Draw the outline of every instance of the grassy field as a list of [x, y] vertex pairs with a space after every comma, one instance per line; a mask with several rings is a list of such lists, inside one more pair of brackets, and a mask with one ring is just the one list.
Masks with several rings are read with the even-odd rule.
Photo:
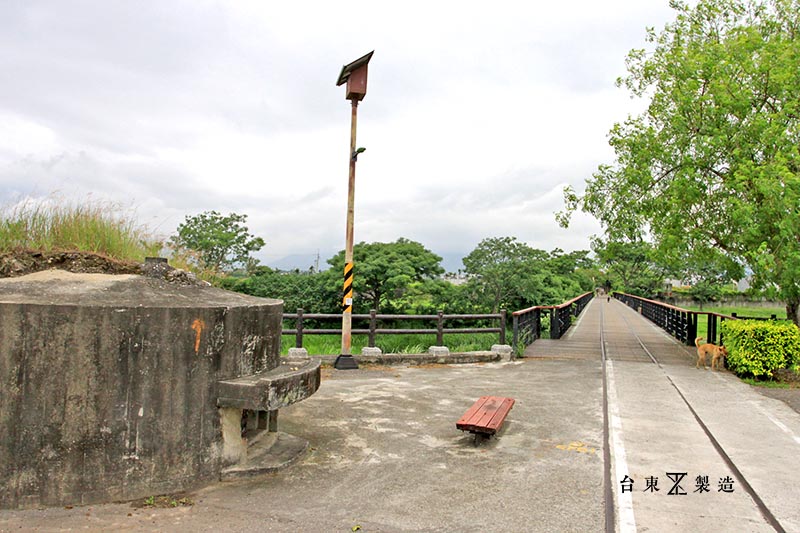
[[86, 201], [79, 203], [71, 203], [64, 200], [50, 198], [42, 201], [24, 201], [10, 207], [0, 208], [0, 253], [22, 250], [51, 251], [75, 251], [96, 253], [119, 260], [142, 261], [144, 257], [158, 255], [162, 245], [146, 231], [135, 224], [132, 216], [127, 216], [118, 204], [95, 201]]
[[772, 314], [776, 315], [778, 319], [786, 319], [786, 312], [785, 307], [781, 306], [775, 307], [743, 307], [711, 306], [705, 305], [702, 310], [698, 307], [686, 307], [686, 309], [695, 311], [715, 313], [730, 316], [735, 313], [739, 316], [765, 318], [769, 318]]
[[[774, 313], [778, 320], [786, 320], [786, 314], [785, 307], [741, 307], [711, 306], [705, 305], [702, 310], [698, 307], [685, 307], [685, 309], [695, 311], [706, 313], [716, 313], [721, 315], [730, 316], [734, 313], [741, 317], [770, 318]], [[698, 336], [706, 337], [707, 331], [707, 318], [705, 314], [698, 317]]]
[[[382, 353], [425, 353], [430, 346], [436, 345], [436, 334], [421, 335], [407, 334], [377, 335], [375, 344], [381, 349]], [[477, 334], [444, 334], [444, 343], [451, 352], [459, 352], [489, 350], [492, 345], [499, 343], [499, 333], [479, 333]], [[303, 347], [312, 355], [337, 355], [341, 353], [341, 335], [303, 335]], [[351, 353], [360, 354], [362, 348], [368, 345], [368, 335], [353, 335]], [[295, 335], [282, 335], [281, 355], [288, 354], [288, 349], [295, 346]], [[511, 337], [507, 335], [507, 344]]]

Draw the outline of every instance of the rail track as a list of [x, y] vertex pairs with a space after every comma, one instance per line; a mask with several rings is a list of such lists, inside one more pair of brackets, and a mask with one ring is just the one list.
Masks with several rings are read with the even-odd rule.
[[[606, 306], [602, 304], [600, 312], [600, 328], [599, 337], [602, 371], [603, 438], [605, 527], [606, 533], [636, 531], [631, 494], [618, 494], [616, 490], [618, 479], [625, 470], [618, 465], [625, 463], [624, 452], [617, 444], [620, 439], [619, 415], [615, 411], [616, 400], [613, 382], [613, 361], [632, 361], [652, 364], [662, 370], [661, 374], [677, 394], [720, 458], [733, 474], [738, 484], [753, 501], [765, 523], [778, 532], [787, 531], [748, 480], [699, 413], [697, 408], [666, 370], [665, 364], [673, 364], [683, 355], [659, 355], [662, 350], [654, 349], [662, 342], [673, 342], [658, 330], [655, 337], [652, 329], [644, 330], [622, 313], [605, 313]], [[634, 313], [625, 306], [626, 312]]]

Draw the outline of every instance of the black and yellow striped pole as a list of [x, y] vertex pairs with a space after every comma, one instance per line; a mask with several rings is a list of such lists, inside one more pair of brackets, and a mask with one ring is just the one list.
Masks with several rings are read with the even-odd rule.
[[[344, 268], [343, 297], [342, 305], [343, 311], [341, 355], [347, 356], [351, 354], [351, 336], [353, 297], [353, 263], [352, 259], [346, 261]], [[337, 364], [342, 363], [337, 359]], [[357, 365], [353, 359], [353, 364]]]
[[344, 269], [343, 298], [343, 302], [342, 304], [344, 313], [352, 313], [353, 293], [352, 285], [353, 279], [353, 262], [346, 262]]
[[346, 99], [351, 100], [351, 127], [349, 159], [348, 201], [347, 212], [345, 259], [343, 293], [342, 344], [341, 351], [334, 364], [335, 369], [357, 369], [358, 365], [351, 352], [352, 315], [353, 301], [353, 286], [354, 206], [355, 171], [357, 156], [365, 150], [361, 148], [356, 149], [357, 103], [362, 100], [366, 93], [367, 77], [367, 66], [373, 53], [371, 52], [349, 64], [344, 66], [337, 82], [337, 87], [347, 82], [346, 93]]

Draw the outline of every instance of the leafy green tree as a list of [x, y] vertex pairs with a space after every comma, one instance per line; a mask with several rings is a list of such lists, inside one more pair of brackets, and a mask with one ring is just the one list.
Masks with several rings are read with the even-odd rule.
[[530, 284], [535, 273], [535, 264], [544, 260], [546, 256], [544, 252], [534, 249], [512, 237], [484, 238], [471, 253], [462, 259], [466, 273], [471, 277], [470, 286], [483, 297], [484, 301], [489, 303], [491, 312], [496, 313], [501, 308], [514, 308]]
[[588, 182], [583, 196], [566, 189], [567, 215], [577, 208], [597, 216], [611, 240], [651, 239], [660, 255], [676, 269], [681, 258], [692, 257], [726, 265], [730, 280], [742, 276], [744, 264], [753, 271], [757, 284], [775, 283], [786, 303], [788, 316], [800, 323], [800, 72], [800, 0], [699, 0], [694, 8], [680, 1], [671, 1], [677, 18], [659, 33], [649, 29], [648, 40], [655, 49], [630, 51], [627, 60], [628, 75], [618, 81], [636, 96], [651, 98], [646, 112], [615, 125], [610, 133], [610, 143], [616, 153], [615, 164], [601, 166]]
[[590, 256], [590, 252], [586, 250], [580, 250], [566, 253], [557, 248], [551, 252], [548, 264], [551, 270], [558, 275], [568, 279], [578, 285], [579, 292], [571, 295], [568, 299], [579, 295], [580, 293], [592, 291], [596, 288], [598, 281], [602, 276], [595, 260]]
[[[372, 308], [381, 311], [399, 311], [398, 305], [413, 283], [433, 278], [445, 272], [440, 264], [442, 258], [426, 249], [422, 244], [403, 238], [391, 243], [359, 243], [354, 246], [353, 254], [354, 272], [353, 282], [354, 298], [354, 311], [365, 312]], [[332, 270], [340, 275], [332, 280], [337, 285], [341, 299], [342, 277], [344, 266], [344, 251], [340, 251], [337, 255], [328, 260]]]
[[456, 285], [444, 279], [436, 278], [411, 283], [401, 298], [392, 301], [392, 307], [396, 312], [411, 314], [435, 314], [440, 310], [447, 314], [481, 312], [470, 299], [470, 295], [465, 289], [465, 285]]
[[264, 239], [248, 234], [248, 229], [244, 224], [248, 216], [234, 213], [224, 216], [216, 211], [207, 211], [194, 216], [187, 216], [177, 229], [177, 234], [171, 237], [170, 243], [176, 250], [194, 253], [193, 260], [198, 267], [216, 274], [237, 264], [245, 265], [251, 271], [255, 266], [249, 253], [262, 249], [265, 244]]
[[725, 264], [719, 264], [712, 258], [699, 258], [692, 256], [688, 256], [683, 260], [685, 279], [691, 284], [688, 293], [701, 307], [707, 303], [717, 301], [727, 296], [731, 296], [737, 293], [735, 285], [729, 275], [730, 268]]
[[698, 302], [701, 310], [703, 309], [703, 305], [710, 302], [718, 300], [723, 295], [723, 289], [721, 285], [711, 282], [705, 280], [701, 280], [693, 284], [689, 292], [694, 301]]
[[449, 281], [443, 280], [436, 280], [436, 283], [427, 287], [427, 291], [430, 296], [432, 304], [428, 311], [433, 312], [440, 310], [450, 314], [474, 314], [483, 313], [488, 311], [486, 304], [473, 289], [470, 283], [456, 285]]
[[652, 245], [641, 240], [629, 241], [607, 241], [597, 238], [592, 238], [592, 248], [597, 258], [598, 265], [605, 273], [605, 277], [609, 281], [611, 289], [626, 292], [644, 297], [652, 297], [662, 289], [663, 283], [667, 275], [667, 271], [656, 259]]
[[330, 271], [319, 273], [309, 272], [283, 272], [263, 266], [255, 268], [253, 275], [245, 278], [224, 277], [220, 280], [220, 284], [223, 288], [255, 296], [280, 299], [284, 301], [284, 311], [290, 313], [302, 307], [306, 312], [319, 313], [338, 313], [341, 309], [341, 287], [338, 291], [331, 287], [333, 277]]
[[577, 296], [582, 292], [591, 290], [593, 283], [590, 278], [577, 274], [580, 267], [591, 265], [587, 252], [575, 252], [565, 255], [562, 250], [557, 249], [550, 253], [529, 246], [513, 237], [485, 238], [463, 261], [466, 272], [470, 277], [467, 287], [481, 300], [486, 303], [486, 310], [495, 313], [504, 308], [512, 311], [533, 305], [557, 304]]

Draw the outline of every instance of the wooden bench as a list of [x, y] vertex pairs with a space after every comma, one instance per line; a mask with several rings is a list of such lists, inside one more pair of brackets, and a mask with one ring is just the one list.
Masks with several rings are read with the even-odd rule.
[[489, 396], [483, 396], [476, 401], [463, 415], [456, 424], [457, 429], [464, 431], [468, 431], [476, 435], [480, 434], [488, 436], [494, 435], [500, 428], [515, 402], [513, 398], [508, 398]]

